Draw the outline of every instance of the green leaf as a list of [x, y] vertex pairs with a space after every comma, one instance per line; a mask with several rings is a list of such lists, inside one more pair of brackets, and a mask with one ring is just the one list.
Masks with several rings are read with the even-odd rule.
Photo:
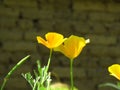
[[22, 73], [22, 75], [27, 81], [31, 86], [32, 88], [34, 85], [34, 80], [30, 72], [29, 72], [25, 74]]
[[27, 55], [27, 56], [20, 60], [8, 73], [5, 77], [3, 82], [0, 88], [0, 90], [3, 90], [6, 84], [10, 77], [18, 67], [20, 67], [30, 56], [31, 55]]
[[32, 76], [30, 72], [25, 74], [22, 74], [22, 75], [27, 81], [31, 86], [32, 88], [32, 90], [49, 90], [49, 86], [51, 81], [50, 73], [48, 73], [47, 68], [47, 66], [41, 67], [40, 63], [41, 62], [37, 61], [37, 70], [39, 71], [34, 70], [34, 76]]
[[40, 77], [42, 74], [42, 70], [40, 69], [42, 69], [41, 66], [40, 62], [41, 61], [37, 60], [37, 66]]
[[46, 88], [42, 86], [43, 87], [38, 87], [38, 89], [36, 90], [47, 90], [47, 88]]
[[37, 72], [34, 70], [35, 79], [36, 78], [39, 76]]
[[120, 87], [118, 85], [111, 83], [106, 83], [104, 84], [100, 84], [99, 87], [102, 87], [107, 86], [115, 88], [115, 89], [120, 90]]
[[117, 82], [117, 85], [120, 89], [120, 82]]

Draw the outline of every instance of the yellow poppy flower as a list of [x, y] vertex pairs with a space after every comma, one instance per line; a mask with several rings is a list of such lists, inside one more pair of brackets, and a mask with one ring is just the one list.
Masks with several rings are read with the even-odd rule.
[[114, 64], [108, 67], [108, 71], [111, 73], [109, 74], [115, 77], [119, 80], [120, 80], [120, 65], [118, 64]]
[[64, 54], [64, 55], [70, 59], [73, 59], [77, 57], [81, 52], [83, 48], [86, 44], [87, 42], [88, 44], [89, 40], [85, 40], [84, 38], [73, 35], [72, 35], [67, 39], [65, 40], [63, 44], [62, 44], [58, 47], [53, 50], [58, 51], [59, 51]]
[[64, 36], [58, 33], [52, 32], [50, 32], [45, 35], [46, 40], [45, 41], [42, 37], [38, 36], [37, 35], [37, 39], [38, 43], [40, 43], [47, 47], [47, 48], [51, 48], [49, 49], [57, 47], [65, 41], [65, 38], [63, 37]]

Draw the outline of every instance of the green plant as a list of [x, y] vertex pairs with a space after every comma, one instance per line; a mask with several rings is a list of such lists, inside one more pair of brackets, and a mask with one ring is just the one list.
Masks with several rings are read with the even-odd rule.
[[0, 88], [0, 90], [3, 90], [6, 84], [10, 77], [18, 67], [19, 67], [31, 56], [29, 55], [25, 57], [18, 62], [8, 73], [5, 77], [3, 82]]
[[50, 73], [50, 71], [48, 74], [47, 67], [48, 66], [45, 66], [42, 68], [39, 61], [37, 61], [37, 67], [38, 71], [34, 70], [34, 76], [31, 76], [33, 75], [29, 72], [25, 74], [22, 74], [22, 75], [27, 81], [29, 83], [33, 90], [49, 90], [51, 80]]
[[[76, 57], [80, 54], [82, 50], [85, 46], [88, 42], [89, 44], [89, 39], [86, 40], [82, 37], [77, 36], [73, 35], [72, 35], [68, 38], [64, 38], [63, 35], [62, 35], [58, 33], [52, 32], [50, 32], [45, 35], [46, 40], [39, 36], [37, 36], [37, 39], [38, 43], [39, 43], [45, 46], [50, 49], [50, 52], [48, 60], [47, 65], [45, 65], [42, 67], [39, 60], [37, 60], [37, 72], [35, 69], [33, 75], [29, 72], [24, 74], [23, 72], [22, 75], [30, 85], [32, 89], [33, 90], [78, 90], [74, 87], [73, 72], [73, 62]], [[71, 84], [70, 87], [51, 87], [51, 73], [47, 70], [49, 70], [52, 54], [53, 51], [59, 51], [64, 54], [64, 55], [70, 59], [70, 80]], [[6, 76], [4, 79], [4, 81], [1, 87], [1, 90], [3, 90], [6, 83], [9, 78], [14, 71], [24, 63], [22, 62], [24, 62], [31, 56], [29, 55], [27, 56], [18, 62], [10, 71]], [[74, 46], [73, 44], [74, 42]]]

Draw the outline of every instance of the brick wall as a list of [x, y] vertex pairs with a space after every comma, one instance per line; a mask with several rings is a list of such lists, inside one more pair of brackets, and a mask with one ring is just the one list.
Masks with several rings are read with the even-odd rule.
[[[36, 41], [36, 35], [40, 35], [44, 36], [44, 34], [50, 31], [55, 31], [62, 34], [67, 37], [72, 34], [85, 37], [86, 39], [89, 38], [91, 39], [91, 43], [85, 47], [83, 51], [79, 57], [74, 61], [74, 72], [75, 86], [79, 88], [79, 90], [103, 90], [107, 89], [112, 90], [112, 88], [98, 88], [98, 84], [106, 82], [114, 82], [117, 80], [110, 76], [107, 70], [108, 66], [114, 63], [120, 63], [120, 51], [119, 53], [120, 47], [120, 4], [119, 0], [100, 0], [102, 1], [94, 0], [37, 0], [1, 0], [0, 3], [0, 83], [2, 83], [3, 78], [6, 74], [20, 59], [29, 54], [31, 55], [30, 61], [28, 61], [12, 75], [6, 86], [6, 90], [29, 90], [31, 89], [23, 78], [20, 74], [23, 72], [28, 72], [33, 70], [36, 64], [36, 59], [40, 59], [42, 64], [44, 65], [46, 64], [49, 52], [48, 49], [41, 45], [38, 45]], [[62, 55], [55, 52], [50, 67], [50, 71], [53, 72], [53, 76], [56, 80], [60, 79], [62, 83], [63, 82], [70, 84], [69, 79], [69, 60]]]

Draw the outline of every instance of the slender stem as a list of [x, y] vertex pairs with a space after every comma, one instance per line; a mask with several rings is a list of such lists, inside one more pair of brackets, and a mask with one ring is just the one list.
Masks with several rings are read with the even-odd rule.
[[50, 80], [51, 73], [48, 74], [47, 85], [47, 90], [51, 89], [50, 88], [50, 86], [51, 78]]
[[44, 76], [42, 78], [41, 84], [43, 84], [45, 80], [46, 75], [47, 75], [50, 64], [51, 60], [52, 53], [52, 49], [50, 49], [50, 52], [48, 60], [47, 65], [45, 69]]
[[47, 72], [48, 70], [50, 65], [52, 54], [52, 49], [50, 49], [49, 60], [48, 58], [47, 68]]
[[70, 73], [71, 85], [71, 90], [73, 90], [74, 86], [73, 77], [73, 59], [71, 59], [70, 62]]
[[5, 85], [9, 78], [16, 69], [22, 64], [24, 63], [22, 62], [25, 62], [30, 56], [31, 55], [27, 55], [27, 56], [20, 60], [9, 72], [5, 77], [2, 85], [0, 90], [3, 90], [5, 86]]
[[[52, 54], [52, 49], [50, 49], [50, 52], [48, 61], [45, 73], [47, 73], [50, 65]], [[48, 84], [47, 89], [48, 90], [50, 89]]]

